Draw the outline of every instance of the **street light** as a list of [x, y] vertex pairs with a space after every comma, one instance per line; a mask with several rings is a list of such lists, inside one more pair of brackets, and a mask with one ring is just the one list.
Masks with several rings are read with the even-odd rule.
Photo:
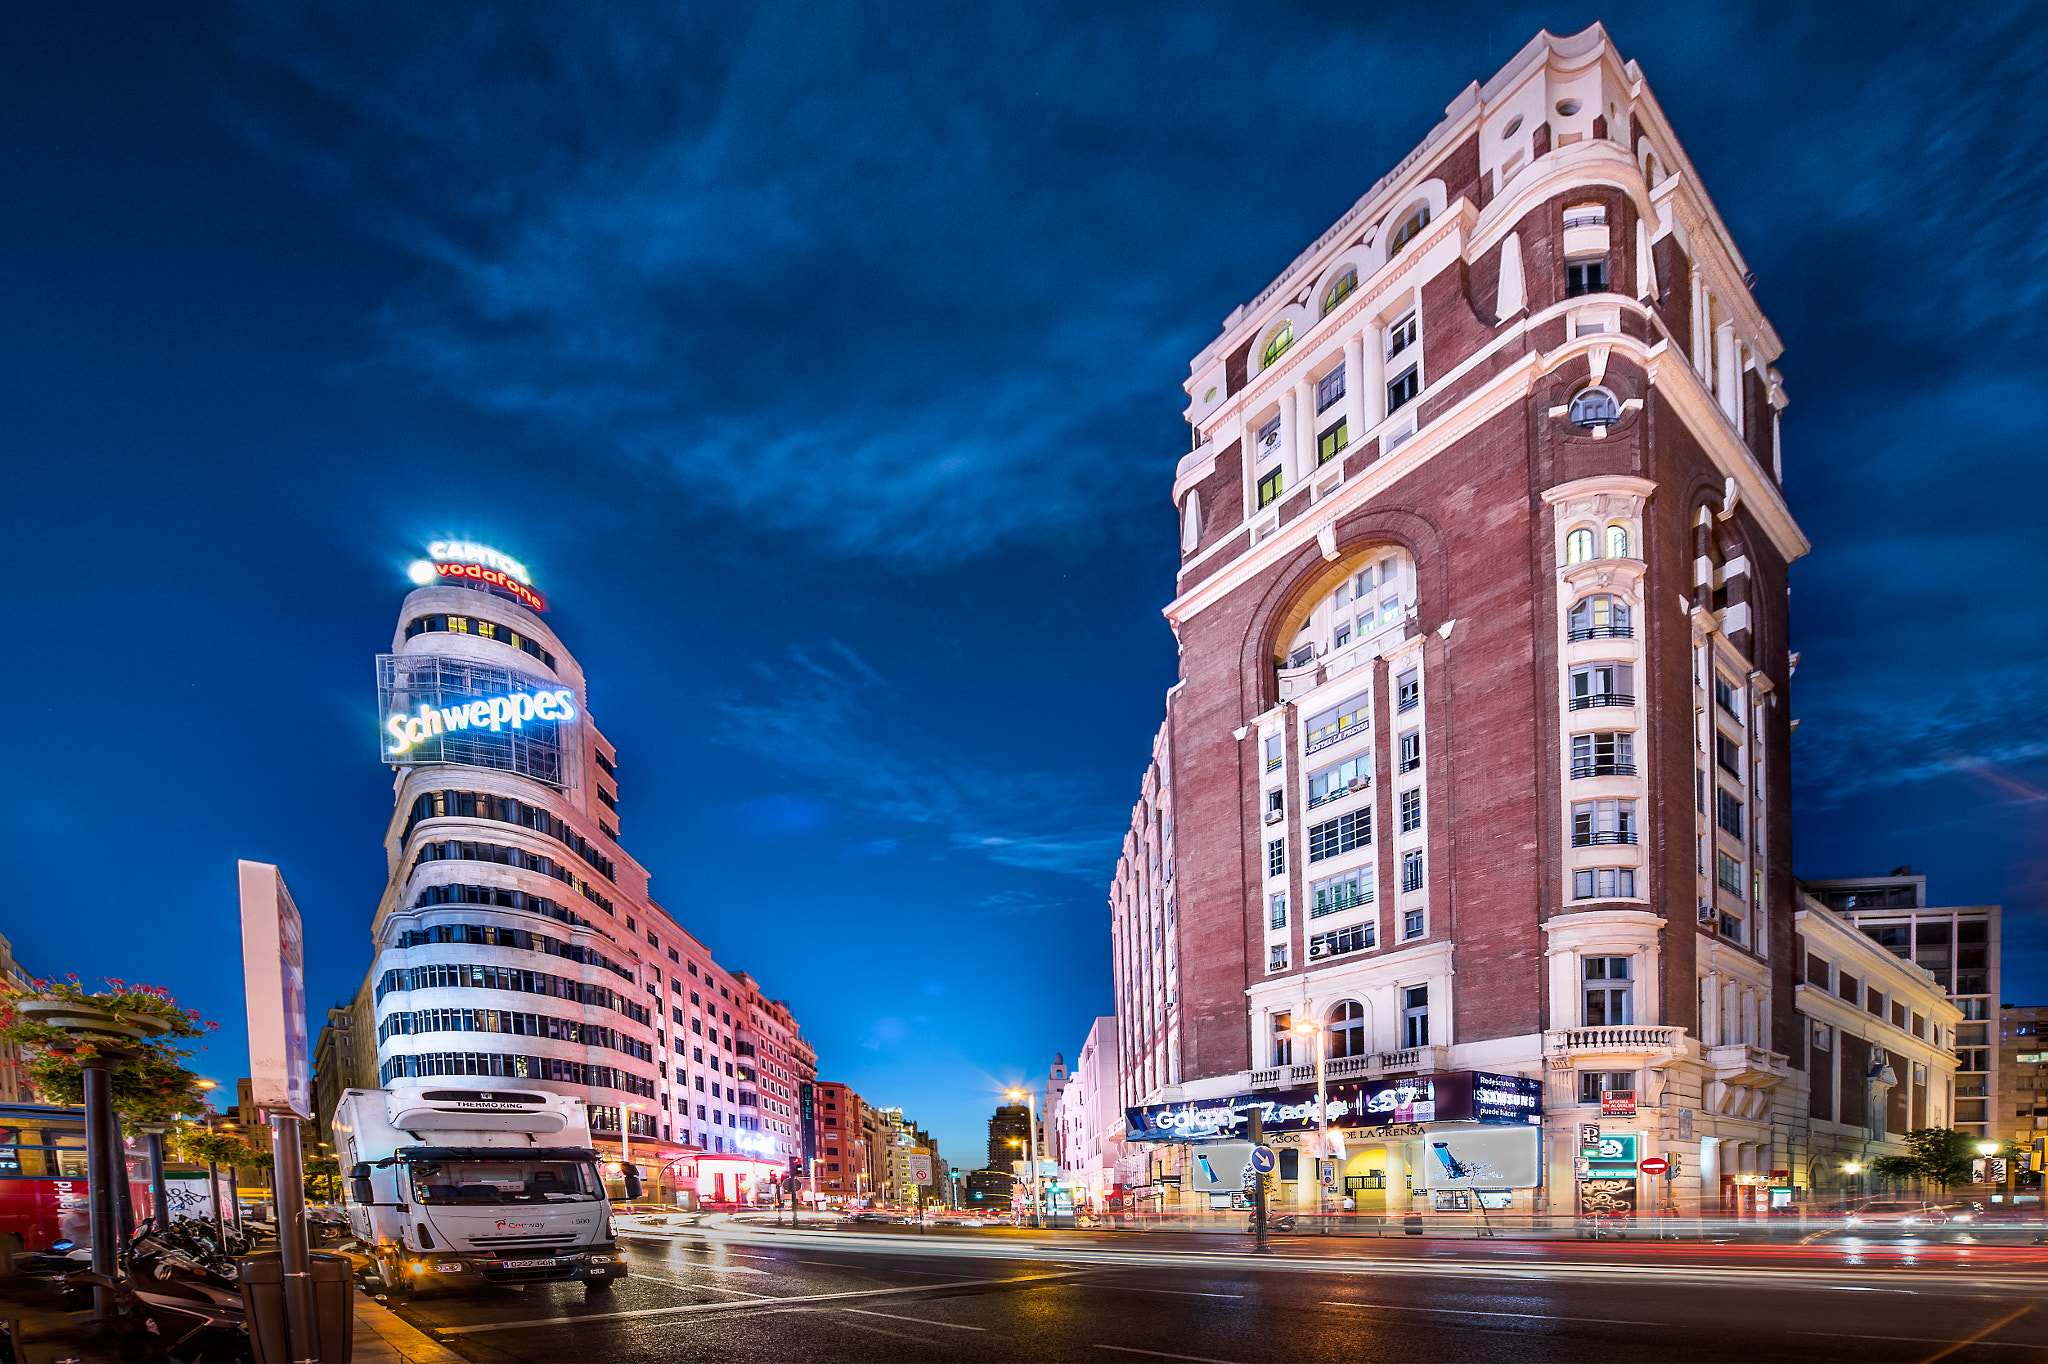
[[1036, 1124], [1035, 1093], [1013, 1089], [1007, 1093], [1013, 1102], [1023, 1100], [1027, 1105], [1028, 1119], [1027, 1134], [1031, 1175], [1032, 1229], [1040, 1229], [1040, 1193], [1036, 1139]]

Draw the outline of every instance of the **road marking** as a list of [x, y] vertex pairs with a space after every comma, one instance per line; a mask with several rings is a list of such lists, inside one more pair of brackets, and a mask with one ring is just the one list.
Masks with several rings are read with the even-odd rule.
[[1965, 1340], [1955, 1342], [1931, 1357], [1922, 1364], [1933, 1364], [1960, 1349], [1975, 1342], [2025, 1315], [2033, 1309], [2031, 1304], [2021, 1308]]
[[1589, 1322], [1605, 1324], [1623, 1324], [1641, 1326], [1670, 1327], [1669, 1323], [1651, 1322], [1636, 1320], [1612, 1319], [1540, 1314], [1525, 1312], [1502, 1312], [1415, 1306], [1348, 1302], [1326, 1302], [1322, 1305], [1448, 1314]]
[[762, 1308], [770, 1304], [789, 1304], [790, 1308], [778, 1307], [773, 1310], [791, 1310], [795, 1305], [917, 1293], [930, 1293], [955, 1287], [998, 1286], [1038, 1283], [1071, 1276], [1065, 1273], [1014, 1278], [976, 1280], [957, 1284], [907, 1286], [883, 1289], [807, 1295], [782, 1295], [735, 1303], [707, 1303], [449, 1327], [433, 1327], [440, 1336], [523, 1329], [544, 1326], [674, 1315], [687, 1315]]
[[1234, 1362], [1216, 1360], [1205, 1357], [1190, 1356], [1104, 1344], [1096, 1344], [1091, 1347], [1102, 1349], [1184, 1361], [1194, 1361], [1198, 1364], [1234, 1364]]
[[[1938, 1345], [1952, 1345], [1956, 1344], [1941, 1338], [1927, 1338], [1869, 1335], [1835, 1332], [1805, 1331], [1791, 1331], [1786, 1334], [1826, 1338], [1853, 1339]], [[2039, 1350], [2039, 1345], [2014, 1342], [1986, 1341], [1982, 1339], [1971, 1342], [1982, 1348], [2013, 1348]]]
[[877, 1312], [867, 1309], [844, 1307], [836, 1310], [932, 1326], [937, 1326], [974, 1331], [987, 1331], [983, 1327], [923, 1319], [911, 1318], [894, 1314]]
[[930, 1345], [934, 1343], [928, 1339], [889, 1330], [856, 1323], [841, 1323], [841, 1325], [854, 1329], [898, 1339], [909, 1340], [922, 1345]]
[[1065, 1286], [1095, 1288], [1117, 1291], [1131, 1291], [1178, 1295], [1234, 1299], [1241, 1299], [1246, 1295], [1185, 1290], [1173, 1290], [1108, 1283], [1078, 1283]]
[[716, 1285], [693, 1284], [644, 1273], [634, 1273], [629, 1278], [661, 1283], [691, 1291], [708, 1291], [735, 1294], [752, 1298], [768, 1298], [775, 1295], [758, 1294]]

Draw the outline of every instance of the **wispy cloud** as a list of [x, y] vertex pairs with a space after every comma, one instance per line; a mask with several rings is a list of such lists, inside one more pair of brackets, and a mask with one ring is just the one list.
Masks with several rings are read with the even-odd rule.
[[[794, 649], [784, 661], [758, 670], [773, 699], [726, 698], [715, 705], [714, 739], [809, 777], [811, 791], [876, 817], [938, 832], [950, 848], [1011, 867], [1106, 879], [1120, 844], [1120, 820], [1114, 797], [1078, 776], [1042, 771], [995, 771], [933, 736], [916, 731], [903, 695], [837, 641], [815, 650]], [[983, 902], [983, 912], [1032, 912], [1058, 901], [1019, 891], [1004, 910]]]

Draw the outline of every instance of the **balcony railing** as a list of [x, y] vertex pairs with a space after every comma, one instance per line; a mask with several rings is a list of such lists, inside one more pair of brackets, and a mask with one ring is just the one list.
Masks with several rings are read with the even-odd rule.
[[1546, 1033], [1546, 1051], [1554, 1053], [1621, 1052], [1633, 1053], [1676, 1052], [1683, 1049], [1685, 1029], [1678, 1027], [1634, 1025], [1616, 1025], [1554, 1030]]
[[1568, 630], [1568, 642], [1578, 642], [1599, 639], [1626, 639], [1633, 638], [1632, 625], [1606, 625], [1602, 626], [1575, 627]]
[[1635, 844], [1639, 841], [1637, 832], [1633, 829], [1584, 832], [1575, 832], [1573, 836], [1573, 846], [1577, 847], [1616, 844]]
[[[1388, 1074], [1425, 1073], [1444, 1069], [1447, 1065], [1447, 1049], [1436, 1045], [1391, 1052], [1369, 1052], [1362, 1055], [1328, 1058], [1325, 1062], [1325, 1078], [1328, 1083], [1378, 1077]], [[1276, 1087], [1284, 1083], [1291, 1086], [1313, 1086], [1316, 1082], [1316, 1066], [1311, 1062], [1251, 1071], [1249, 1083], [1252, 1088]]]
[[1570, 697], [1568, 709], [1575, 710], [1610, 707], [1633, 707], [1637, 698], [1631, 693], [1613, 692], [1607, 692]]
[[1637, 776], [1637, 768], [1633, 763], [1590, 761], [1573, 761], [1571, 775], [1573, 779], [1601, 776]]
[[1282, 1068], [1273, 1068], [1265, 1070], [1258, 1070], [1251, 1072], [1250, 1081], [1251, 1086], [1257, 1088], [1278, 1085], [1282, 1074]]

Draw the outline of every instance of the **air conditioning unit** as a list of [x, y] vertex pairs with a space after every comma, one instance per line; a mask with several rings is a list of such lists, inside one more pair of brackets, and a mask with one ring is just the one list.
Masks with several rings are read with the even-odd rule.
[[1285, 810], [1267, 810], [1264, 817], [1264, 822], [1269, 825], [1280, 823], [1285, 817]]
[[1309, 957], [1315, 959], [1329, 955], [1329, 945], [1325, 943], [1312, 943], [1310, 948]]
[[1713, 906], [1706, 904], [1702, 904], [1698, 906], [1697, 916], [1700, 923], [1714, 923], [1717, 919], [1717, 912]]

